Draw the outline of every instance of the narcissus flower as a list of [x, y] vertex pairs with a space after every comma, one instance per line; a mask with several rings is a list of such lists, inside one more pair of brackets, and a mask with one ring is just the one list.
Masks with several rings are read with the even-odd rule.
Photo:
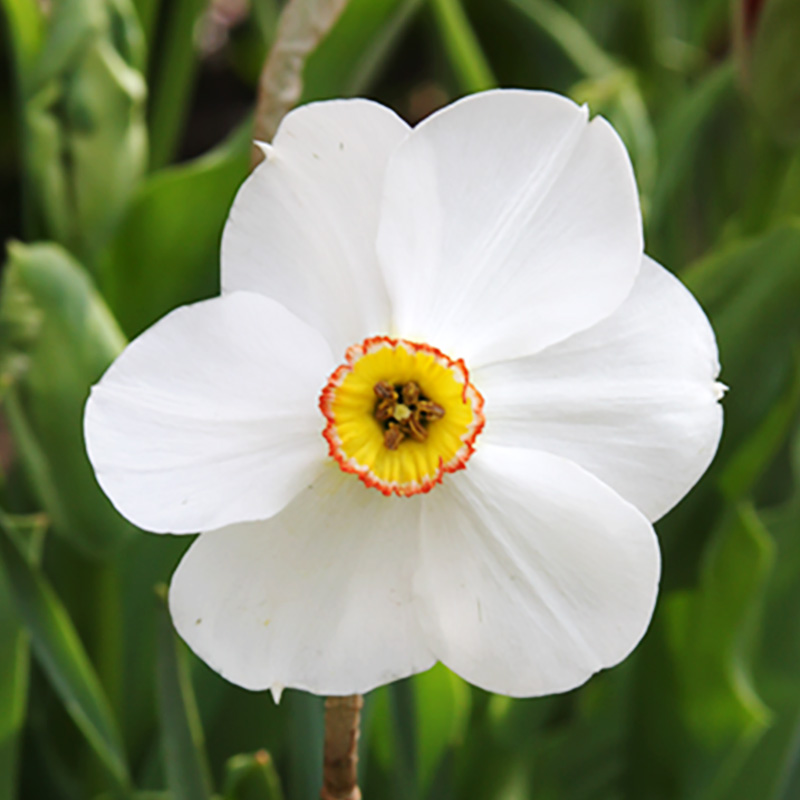
[[328, 695], [359, 692], [430, 667], [437, 659], [477, 686], [510, 695], [529, 696], [567, 690], [624, 658], [642, 637], [653, 611], [659, 577], [659, 550], [652, 525], [694, 485], [712, 458], [721, 431], [717, 350], [709, 322], [690, 294], [665, 269], [643, 255], [641, 218], [633, 172], [624, 146], [608, 123], [560, 96], [542, 92], [495, 91], [469, 97], [436, 113], [412, 130], [386, 107], [360, 99], [305, 105], [287, 116], [261, 164], [241, 187], [223, 235], [221, 296], [173, 311], [130, 344], [93, 390], [86, 412], [87, 447], [100, 483], [120, 512], [142, 528], [159, 532], [200, 533], [171, 579], [170, 607], [177, 630], [199, 656], [228, 679], [250, 689], [297, 687]]

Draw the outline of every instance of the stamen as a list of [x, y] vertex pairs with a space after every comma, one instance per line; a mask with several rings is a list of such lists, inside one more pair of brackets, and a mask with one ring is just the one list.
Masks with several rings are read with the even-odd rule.
[[416, 441], [422, 442], [426, 440], [428, 436], [427, 430], [423, 426], [418, 410], [405, 423], [404, 430], [408, 435]]
[[373, 388], [374, 393], [379, 397], [383, 399], [391, 399], [396, 402], [398, 396], [396, 391], [390, 384], [385, 381], [378, 381]]
[[402, 385], [394, 386], [383, 380], [375, 384], [373, 388], [374, 394], [379, 398], [374, 411], [374, 418], [384, 426], [384, 446], [390, 450], [396, 450], [406, 437], [418, 442], [425, 442], [428, 437], [427, 424], [442, 418], [446, 412], [442, 406], [423, 396], [420, 386], [414, 381], [409, 381]]
[[420, 398], [420, 387], [416, 382], [410, 381], [403, 386], [401, 392], [403, 403], [407, 406], [412, 406], [418, 402]]
[[396, 403], [390, 399], [384, 399], [377, 404], [375, 411], [375, 418], [380, 422], [387, 422], [394, 416]]
[[399, 445], [405, 437], [403, 432], [398, 424], [394, 422], [390, 422], [384, 434], [384, 444], [387, 449], [392, 450], [396, 450]]
[[443, 418], [445, 412], [444, 408], [438, 404], [428, 400], [417, 402], [417, 409], [419, 412], [430, 420]]
[[381, 381], [373, 387], [374, 394], [380, 399], [375, 409], [374, 415], [377, 420], [382, 423], [387, 422], [393, 417], [398, 396], [396, 391], [391, 385], [384, 381]]

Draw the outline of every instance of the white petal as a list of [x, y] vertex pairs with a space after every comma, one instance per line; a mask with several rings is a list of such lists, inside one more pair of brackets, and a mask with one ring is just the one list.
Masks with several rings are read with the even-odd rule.
[[389, 317], [387, 294], [376, 262], [375, 247], [379, 203], [387, 156], [408, 133], [407, 125], [387, 108], [367, 100], [344, 100], [309, 104], [289, 113], [282, 123], [264, 161], [244, 183], [235, 200], [222, 239], [222, 291], [246, 290], [259, 292], [276, 299], [327, 337], [336, 355], [341, 356], [349, 346], [373, 334], [386, 332]]
[[85, 413], [85, 432], [88, 452], [100, 484], [120, 512], [140, 527], [159, 532], [185, 533], [273, 515], [315, 477], [327, 455], [317, 398], [336, 362], [322, 336], [272, 300], [256, 294], [238, 293], [176, 309], [132, 342], [93, 389]]
[[641, 218], [633, 171], [622, 141], [606, 121], [598, 117], [587, 124], [587, 111], [563, 97], [545, 92], [494, 91], [471, 96], [446, 108], [416, 127], [389, 161], [378, 247], [400, 336], [431, 342], [454, 357], [463, 357], [471, 368], [490, 361], [531, 353], [594, 324], [617, 308], [631, 289], [642, 258]]
[[330, 464], [316, 485], [299, 495], [282, 513], [265, 522], [245, 524], [201, 535], [178, 566], [170, 589], [170, 607], [177, 630], [194, 651], [225, 678], [248, 689], [295, 687], [330, 696], [364, 692], [376, 686], [427, 669], [434, 663], [417, 622], [415, 605], [411, 596], [413, 570], [418, 560], [420, 502], [385, 496]]
[[513, 696], [532, 696], [565, 691], [584, 683], [594, 672], [618, 663], [634, 648], [646, 629], [655, 603], [660, 567], [659, 551], [653, 528], [641, 514], [593, 476], [572, 463], [552, 455], [481, 444], [464, 472], [458, 473], [426, 497], [423, 519], [422, 568], [418, 585], [432, 648], [437, 658], [468, 681], [487, 690]]
[[717, 345], [709, 323], [698, 303], [676, 278], [655, 262], [646, 258], [634, 289], [624, 304], [610, 317], [591, 328], [536, 355], [485, 367], [473, 373], [473, 381], [484, 396], [487, 424], [482, 436], [486, 441], [548, 451], [575, 461], [614, 489], [655, 521], [684, 496], [706, 469], [718, 446], [722, 423]]

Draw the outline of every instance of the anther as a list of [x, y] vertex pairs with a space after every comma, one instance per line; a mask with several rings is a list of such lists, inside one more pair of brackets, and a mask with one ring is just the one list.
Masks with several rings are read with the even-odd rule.
[[445, 415], [445, 411], [443, 407], [433, 401], [427, 400], [422, 400], [417, 403], [417, 410], [422, 414], [425, 419], [429, 420], [440, 419]]
[[403, 431], [415, 441], [422, 442], [426, 440], [428, 436], [427, 431], [422, 424], [419, 412], [416, 412], [406, 420], [403, 426]]
[[413, 406], [419, 401], [421, 392], [418, 384], [414, 381], [410, 381], [402, 386], [401, 394], [403, 403], [407, 406]]
[[382, 400], [378, 403], [374, 414], [377, 421], [382, 422], [386, 422], [394, 416], [396, 403], [392, 398], [387, 398]]
[[380, 381], [374, 385], [373, 390], [378, 397], [383, 399], [395, 401], [398, 399], [398, 394], [392, 385], [385, 381]]
[[396, 450], [399, 445], [405, 437], [405, 435], [396, 422], [390, 422], [389, 425], [384, 434], [384, 444], [387, 449], [392, 450]]

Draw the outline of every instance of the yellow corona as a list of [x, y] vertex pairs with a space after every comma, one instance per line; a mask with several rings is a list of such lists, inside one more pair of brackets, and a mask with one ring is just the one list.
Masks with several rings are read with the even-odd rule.
[[373, 337], [348, 349], [345, 362], [331, 376], [320, 398], [320, 407], [327, 420], [324, 435], [330, 446], [330, 454], [344, 471], [355, 474], [367, 485], [389, 495], [409, 496], [428, 491], [441, 481], [444, 474], [464, 468], [474, 449], [474, 443], [484, 424], [483, 398], [470, 382], [467, 369], [462, 360], [454, 360], [429, 345], [384, 337]]

